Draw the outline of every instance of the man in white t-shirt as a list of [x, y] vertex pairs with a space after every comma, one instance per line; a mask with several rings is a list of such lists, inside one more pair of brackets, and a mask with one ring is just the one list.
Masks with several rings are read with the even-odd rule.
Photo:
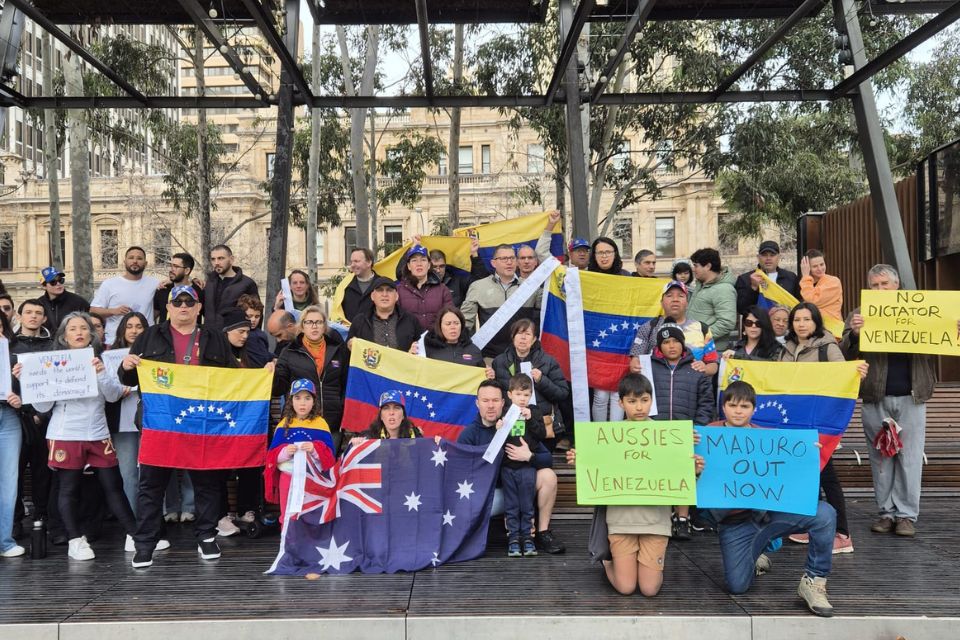
[[125, 272], [121, 275], [105, 280], [98, 288], [91, 303], [90, 311], [106, 318], [105, 339], [108, 345], [113, 342], [116, 330], [122, 317], [133, 310], [144, 314], [149, 324], [153, 324], [154, 320], [153, 300], [155, 292], [159, 285], [159, 280], [143, 274], [147, 264], [145, 251], [141, 247], [133, 246], [126, 250], [124, 257], [124, 266]]

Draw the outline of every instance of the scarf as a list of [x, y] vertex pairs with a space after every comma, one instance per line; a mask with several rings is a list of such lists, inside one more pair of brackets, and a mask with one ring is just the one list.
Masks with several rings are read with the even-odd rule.
[[304, 347], [314, 360], [316, 369], [319, 377], [322, 373], [325, 359], [326, 343], [325, 339], [321, 336], [320, 340], [315, 342], [310, 340], [304, 336], [303, 339], [303, 343]]

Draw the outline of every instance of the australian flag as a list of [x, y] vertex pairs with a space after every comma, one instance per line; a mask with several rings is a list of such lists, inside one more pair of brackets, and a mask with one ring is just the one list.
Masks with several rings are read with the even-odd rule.
[[482, 459], [485, 448], [423, 438], [414, 439], [368, 440], [350, 449], [330, 470], [321, 473], [308, 458], [302, 510], [286, 523], [278, 557], [267, 573], [302, 576], [309, 573], [389, 573], [417, 570], [476, 558], [484, 554], [499, 460], [491, 464]]

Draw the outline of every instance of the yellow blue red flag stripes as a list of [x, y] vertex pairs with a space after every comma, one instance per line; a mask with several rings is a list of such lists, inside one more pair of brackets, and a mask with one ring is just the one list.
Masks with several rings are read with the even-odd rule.
[[795, 429], [815, 429], [820, 433], [821, 453], [821, 468], [826, 464], [839, 442], [854, 412], [859, 389], [860, 379], [857, 369], [859, 361], [802, 363], [728, 360], [720, 378], [720, 406], [722, 411], [723, 392], [733, 381], [744, 381], [753, 386], [757, 395], [756, 411], [752, 422], [760, 426]]
[[[453, 232], [455, 236], [464, 237], [476, 236], [479, 241], [479, 250], [478, 255], [489, 270], [495, 248], [499, 245], [506, 244], [513, 245], [516, 250], [522, 245], [527, 245], [534, 248], [543, 232], [548, 218], [548, 212], [525, 215], [517, 218], [469, 227], [458, 228]], [[555, 227], [551, 236], [550, 254], [559, 258], [564, 255], [563, 237], [559, 223]]]
[[[651, 278], [630, 278], [622, 276], [580, 271], [583, 313], [583, 325], [589, 386], [596, 389], [616, 390], [619, 381], [629, 368], [629, 353], [637, 328], [661, 314], [661, 296], [666, 280]], [[566, 377], [570, 380], [570, 337], [565, 292], [562, 284], [567, 270], [560, 266], [550, 279], [544, 306], [541, 341], [545, 350], [558, 360]]]
[[[769, 309], [778, 304], [792, 310], [800, 301], [771, 279], [761, 269], [757, 269], [756, 273], [760, 274], [763, 281], [758, 297], [758, 304], [761, 308]], [[839, 340], [842, 335], [844, 326], [843, 322], [825, 314], [821, 314], [824, 322], [824, 327], [829, 331]]]
[[138, 368], [143, 416], [139, 463], [157, 466], [202, 470], [256, 467], [264, 465], [267, 440], [272, 373], [264, 369], [239, 369], [172, 364], [143, 360]]
[[355, 338], [353, 342], [341, 429], [354, 432], [364, 432], [377, 417], [379, 396], [385, 391], [398, 390], [403, 394], [406, 414], [426, 436], [438, 435], [455, 441], [462, 429], [472, 421], [477, 412], [475, 401], [477, 388], [485, 378], [484, 368], [461, 365], [420, 357]]

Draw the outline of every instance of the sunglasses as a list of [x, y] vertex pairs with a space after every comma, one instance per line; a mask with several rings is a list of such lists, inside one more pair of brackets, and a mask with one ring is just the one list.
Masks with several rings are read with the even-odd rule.
[[45, 283], [50, 286], [61, 285], [65, 283], [65, 276], [59, 275], [52, 280]]
[[172, 306], [179, 308], [185, 306], [189, 308], [194, 307], [198, 302], [192, 298], [178, 298], [171, 301]]
[[760, 325], [759, 321], [755, 320], [745, 319], [743, 321], [743, 326], [748, 328], [759, 327]]

